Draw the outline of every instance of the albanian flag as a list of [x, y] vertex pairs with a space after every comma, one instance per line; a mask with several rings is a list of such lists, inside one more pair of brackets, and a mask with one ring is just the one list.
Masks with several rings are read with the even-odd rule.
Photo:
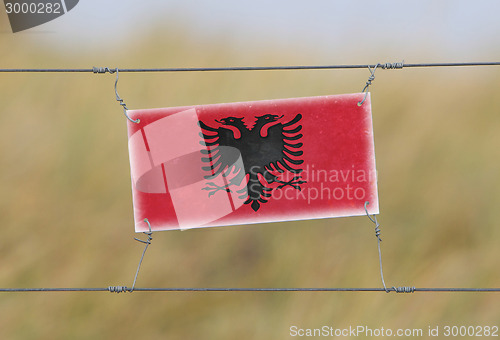
[[275, 100], [127, 111], [131, 119], [140, 119], [139, 123], [128, 122], [128, 130], [135, 226], [137, 232], [147, 231], [146, 217], [150, 222], [153, 230], [165, 230], [349, 216], [365, 215], [364, 202], [369, 201], [369, 213], [378, 214], [378, 202], [370, 95], [360, 107], [364, 93]]

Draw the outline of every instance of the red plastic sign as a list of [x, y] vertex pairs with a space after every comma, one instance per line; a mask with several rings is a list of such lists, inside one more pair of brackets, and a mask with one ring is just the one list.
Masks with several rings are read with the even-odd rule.
[[128, 122], [128, 128], [135, 226], [137, 232], [147, 231], [146, 217], [150, 222], [153, 230], [165, 230], [350, 216], [365, 215], [364, 204], [368, 200], [370, 214], [378, 214], [378, 202], [370, 95], [362, 105], [358, 106], [365, 94], [355, 94], [181, 107], [127, 111], [131, 119], [140, 119], [139, 123]]

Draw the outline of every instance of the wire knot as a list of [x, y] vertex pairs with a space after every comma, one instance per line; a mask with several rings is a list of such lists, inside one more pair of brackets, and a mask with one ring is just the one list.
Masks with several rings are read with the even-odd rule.
[[146, 236], [147, 234], [147, 240], [142, 240], [137, 238], [133, 238], [137, 241], [148, 245], [151, 244], [152, 239], [153, 239], [151, 235], [152, 235], [152, 232], [143, 232]]
[[382, 240], [380, 236], [381, 232], [380, 226], [378, 223], [375, 228], [375, 235], [379, 241], [383, 241]]
[[[373, 74], [371, 74], [368, 79], [366, 83], [365, 88], [366, 89], [371, 85], [373, 80], [375, 79], [375, 75]], [[363, 91], [364, 93], [364, 90]]]
[[93, 71], [94, 74], [100, 73], [99, 74], [109, 73], [112, 74], [118, 71], [116, 70], [118, 69], [111, 69], [107, 67], [93, 67], [92, 71]]
[[366, 201], [364, 205], [365, 210], [366, 214], [371, 221], [371, 222], [375, 224], [375, 235], [380, 243], [382, 240], [380, 236], [381, 232], [380, 225], [375, 215], [371, 216], [370, 215], [367, 209], [367, 205], [369, 204], [369, 201]]
[[402, 69], [404, 66], [404, 60], [401, 62], [389, 63], [379, 64], [379, 67], [383, 69]]
[[362, 106], [366, 99], [368, 94], [368, 89], [371, 84], [372, 86], [372, 82], [375, 78], [375, 73], [376, 69], [382, 64], [376, 64], [373, 69], [369, 66], [368, 67], [369, 70], [371, 74], [370, 75], [362, 91], [362, 93], [364, 93], [365, 94], [363, 99], [359, 102], [357, 104], [358, 106]]
[[123, 286], [109, 286], [108, 289], [108, 291], [112, 293], [115, 293], [130, 292], [128, 291], [133, 292], [127, 288], [129, 287]]
[[[415, 288], [414, 286], [410, 287], [411, 286], [404, 287], [404, 286], [402, 287], [392, 287], [392, 290], [397, 293], [413, 293], [415, 292]], [[390, 291], [391, 290], [386, 291], [389, 293]]]
[[143, 220], [148, 224], [148, 227], [149, 231], [147, 232], [143, 232], [143, 234], [147, 235], [147, 240], [144, 240], [146, 241], [137, 238], [133, 238], [137, 241], [148, 245], [151, 244], [152, 238], [153, 240], [152, 236], [153, 232], [152, 232], [150, 223], [148, 219], [147, 218]]

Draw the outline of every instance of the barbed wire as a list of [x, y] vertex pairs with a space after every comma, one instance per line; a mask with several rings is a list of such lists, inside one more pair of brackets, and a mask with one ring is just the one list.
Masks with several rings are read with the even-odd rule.
[[453, 62], [431, 63], [411, 63], [398, 62], [394, 63], [359, 64], [329, 65], [307, 65], [285, 66], [244, 66], [222, 67], [189, 67], [167, 68], [118, 68], [104, 67], [82, 68], [12, 68], [10, 69], [6, 68], [0, 69], [0, 72], [21, 73], [42, 73], [46, 72], [49, 73], [53, 72], [62, 73], [113, 73], [117, 70], [120, 72], [196, 72], [233, 71], [256, 71], [279, 70], [314, 70], [337, 69], [362, 69], [378, 67], [384, 69], [418, 68], [429, 67], [456, 67], [479, 66], [500, 66], [500, 62]]

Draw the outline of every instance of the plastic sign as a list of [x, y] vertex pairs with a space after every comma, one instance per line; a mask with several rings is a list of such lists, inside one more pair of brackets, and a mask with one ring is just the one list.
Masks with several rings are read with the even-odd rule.
[[136, 232], [144, 232], [148, 226], [142, 221], [147, 217], [154, 230], [164, 230], [219, 226], [364, 215], [364, 202], [369, 201], [369, 213], [378, 214], [378, 201], [371, 108], [369, 94], [363, 105], [358, 105], [365, 95], [355, 94], [273, 100], [127, 111], [131, 119], [140, 119], [139, 123], [128, 122], [128, 128], [133, 200]]

